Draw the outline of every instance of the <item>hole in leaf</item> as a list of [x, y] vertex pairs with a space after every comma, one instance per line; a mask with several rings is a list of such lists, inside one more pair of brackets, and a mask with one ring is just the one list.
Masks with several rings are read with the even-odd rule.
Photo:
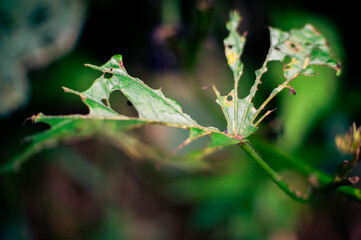
[[290, 40], [286, 41], [285, 43], [292, 51], [297, 52], [298, 52], [302, 51], [302, 47], [298, 44], [292, 41], [288, 41]]
[[233, 47], [233, 45], [228, 45], [227, 48], [232, 49]]
[[[109, 103], [111, 108], [115, 111], [120, 114], [125, 115], [129, 117], [138, 117], [138, 114], [135, 108], [132, 103], [128, 100], [120, 90], [116, 90], [111, 93], [109, 97]], [[130, 102], [130, 106], [129, 104]]]
[[284, 66], [284, 70], [288, 70], [292, 69], [292, 65], [288, 64]]
[[113, 76], [113, 74], [108, 72], [104, 72], [104, 78], [109, 79]]
[[230, 93], [226, 96], [224, 100], [224, 104], [227, 106], [231, 106], [235, 104], [234, 103], [233, 99], [234, 93], [232, 92]]
[[109, 107], [109, 103], [107, 99], [103, 98], [102, 100], [101, 98], [101, 102], [106, 106]]

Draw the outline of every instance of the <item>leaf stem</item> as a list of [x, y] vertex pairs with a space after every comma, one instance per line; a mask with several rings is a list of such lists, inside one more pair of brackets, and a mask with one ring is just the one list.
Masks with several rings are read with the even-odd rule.
[[265, 113], [254, 125], [256, 128], [258, 125], [263, 119], [277, 109], [272, 109], [274, 110], [270, 110]]
[[272, 99], [285, 88], [286, 88], [288, 84], [293, 78], [286, 81], [282, 84], [278, 86], [278, 87], [274, 89], [268, 97], [257, 110], [257, 111], [252, 121], [252, 122], [256, 119], [259, 114]]
[[302, 202], [308, 202], [312, 200], [312, 196], [308, 194], [301, 193], [301, 192], [288, 185], [279, 174], [274, 171], [255, 151], [249, 144], [248, 142], [243, 142], [243, 143], [239, 145], [262, 169], [279, 188], [290, 197], [295, 200]]
[[[267, 61], [265, 61], [261, 69], [259, 69], [256, 73], [257, 76], [253, 85], [250, 91], [250, 93], [247, 102], [246, 111], [244, 111], [244, 113], [242, 117], [241, 128], [242, 130], [243, 128], [244, 120], [250, 105], [258, 89], [257, 87], [260, 83], [261, 85], [261, 78], [264, 73], [267, 72]], [[254, 122], [255, 118], [256, 117], [254, 117], [251, 122], [252, 123]], [[257, 110], [256, 116], [257, 116], [259, 112]]]
[[[238, 116], [238, 84], [241, 74], [242, 76], [243, 70], [243, 65], [242, 63], [239, 75], [235, 74], [234, 75], [234, 95], [233, 99], [234, 105], [234, 118], [232, 123], [232, 127], [233, 131], [237, 136], [238, 132], [236, 128], [237, 125], [238, 127], [238, 122], [236, 122], [238, 119], [237, 114]], [[243, 122], [243, 119], [242, 120]]]
[[[333, 177], [306, 164], [300, 159], [295, 159], [288, 156], [280, 152], [276, 153], [280, 156], [279, 160], [284, 161], [285, 163], [290, 165], [303, 174], [309, 179], [313, 188], [312, 194], [311, 196], [309, 192], [308, 201], [313, 199], [314, 199], [316, 195], [325, 194], [329, 193], [333, 190], [346, 197], [350, 199], [361, 203], [361, 190], [357, 188], [351, 186], [347, 186], [348, 184], [334, 184], [334, 179]], [[295, 190], [291, 187], [289, 187], [281, 178], [281, 182], [279, 182], [277, 176], [279, 176], [255, 151], [246, 141], [241, 145], [239, 145], [265, 172], [284, 192], [292, 198], [299, 201], [304, 202], [308, 202], [305, 200], [299, 199], [299, 197], [295, 194]], [[266, 147], [264, 150], [269, 151], [270, 145], [264, 142], [263, 146]]]

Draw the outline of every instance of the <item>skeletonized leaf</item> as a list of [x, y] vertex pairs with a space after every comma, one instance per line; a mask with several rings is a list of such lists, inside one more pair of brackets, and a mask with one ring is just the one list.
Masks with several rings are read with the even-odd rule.
[[224, 38], [225, 53], [229, 67], [232, 69], [235, 81], [237, 83], [242, 74], [243, 66], [242, 61], [241, 63], [240, 58], [242, 54], [245, 42], [245, 37], [240, 35], [239, 34], [237, 30], [238, 27], [241, 20], [241, 17], [238, 12], [234, 11], [236, 12], [231, 12], [230, 17], [230, 19], [226, 26], [229, 31], [229, 35], [225, 40]]
[[238, 98], [238, 83], [242, 74], [243, 68], [243, 64], [240, 59], [242, 54], [245, 43], [245, 37], [240, 35], [237, 29], [241, 21], [241, 17], [238, 12], [234, 11], [230, 13], [230, 19], [226, 26], [229, 31], [228, 37], [224, 39], [225, 53], [228, 64], [233, 73], [234, 79], [234, 87], [227, 96], [221, 96], [219, 92], [214, 85], [213, 89], [217, 97], [216, 101], [221, 107], [227, 121], [227, 128], [228, 134], [234, 135], [240, 139], [244, 139], [253, 133], [256, 129], [252, 122], [256, 110], [250, 102], [248, 97], [241, 99]]
[[[239, 35], [237, 31], [241, 18], [237, 12], [231, 12], [229, 21], [226, 26], [229, 31], [229, 35], [224, 41], [226, 58], [229, 66], [233, 73], [234, 79], [234, 88], [230, 91], [228, 95], [221, 95], [214, 85], [213, 89], [217, 97], [216, 101], [221, 107], [227, 122], [227, 128], [228, 134], [232, 135], [241, 140], [246, 138], [256, 131], [259, 123], [269, 114], [274, 110], [268, 111], [262, 116], [258, 118], [259, 114], [266, 106], [270, 100], [285, 88], [289, 88], [291, 93], [295, 94], [295, 90], [288, 84], [301, 73], [307, 76], [315, 76], [314, 66], [319, 65], [324, 65], [335, 69], [338, 76], [340, 73], [340, 65], [338, 61], [334, 59], [324, 37], [311, 25], [307, 25], [301, 29], [292, 30], [288, 32], [274, 28], [270, 28], [270, 32], [271, 42], [269, 52], [262, 67], [255, 72], [256, 80], [248, 96], [243, 99], [238, 99], [238, 83], [242, 74], [243, 65], [240, 60], [243, 49], [245, 38]], [[271, 61], [284, 61], [287, 56], [291, 60], [283, 66], [285, 81], [272, 91], [270, 95], [258, 109], [255, 108], [252, 101], [258, 89], [263, 74], [267, 72], [267, 64]]]

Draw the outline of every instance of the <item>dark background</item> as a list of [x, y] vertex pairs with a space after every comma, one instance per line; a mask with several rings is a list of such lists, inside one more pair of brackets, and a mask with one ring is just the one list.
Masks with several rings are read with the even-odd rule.
[[[83, 66], [84, 63], [103, 64], [115, 54], [122, 54], [125, 66], [129, 74], [139, 78], [151, 86], [170, 86], [169, 96], [187, 84], [186, 74], [200, 80], [199, 86], [215, 83], [222, 92], [228, 91], [232, 84], [223, 53], [223, 40], [227, 34], [225, 26], [230, 9], [238, 9], [243, 17], [240, 32], [248, 31], [247, 42], [242, 59], [245, 64], [245, 80], [252, 81], [252, 75], [262, 64], [269, 47], [268, 25], [287, 30], [311, 23], [325, 35], [336, 56], [340, 58], [343, 68], [341, 77], [336, 78], [331, 70], [322, 70], [318, 80], [320, 85], [307, 79], [297, 90], [297, 99], [310, 99], [310, 111], [300, 116], [304, 124], [286, 120], [293, 114], [283, 109], [301, 106], [291, 102], [285, 93], [272, 103], [280, 106], [277, 113], [268, 118], [252, 140], [265, 159], [271, 161], [295, 186], [304, 180], [287, 167], [277, 166], [277, 159], [268, 159], [272, 155], [262, 151], [267, 146], [300, 159], [331, 174], [343, 158], [334, 148], [334, 135], [345, 132], [352, 122], [360, 123], [360, 51], [358, 34], [360, 21], [357, 4], [349, 2], [297, 1], [204, 1], [206, 8], [200, 8], [200, 1], [179, 1], [178, 7], [169, 10], [165, 2], [152, 0], [136, 1], [81, 1], [84, 11], [80, 30], [75, 44], [54, 59], [36, 67], [26, 66], [26, 77], [29, 86], [26, 101], [16, 108], [1, 115], [0, 122], [2, 137], [0, 149], [0, 162], [4, 163], [23, 149], [22, 139], [47, 127], [40, 124], [34, 125], [24, 119], [40, 112], [50, 115], [80, 113], [86, 114], [87, 110], [78, 97], [63, 93], [62, 86], [81, 91], [85, 91], [99, 74]], [[328, 198], [307, 205], [300, 204], [284, 195], [262, 172], [239, 151], [232, 149], [220, 156], [210, 157], [221, 167], [214, 173], [190, 173], [172, 169], [156, 169], [154, 164], [146, 161], [135, 163], [119, 150], [93, 139], [64, 144], [56, 148], [44, 151], [31, 158], [18, 173], [0, 175], [0, 239], [321, 239], [361, 239], [360, 205], [332, 193]], [[224, 121], [218, 117], [196, 116], [198, 109], [180, 94], [176, 100], [202, 123], [224, 127]], [[177, 26], [160, 42], [154, 39], [155, 33], [170, 19], [176, 19]], [[121, 112], [131, 112], [124, 98], [114, 95], [114, 107]], [[290, 129], [296, 129], [295, 144], [282, 139], [282, 134]], [[277, 83], [264, 80], [264, 92], [260, 91], [260, 98]], [[0, 21], [2, 27], [11, 29], [11, 22], [3, 16]], [[24, 3], [36, 5], [35, 1], [15, 1], [21, 9]], [[279, 72], [271, 70], [265, 79], [273, 79]], [[245, 87], [239, 91], [246, 94], [252, 82], [244, 82]], [[47, 15], [40, 12], [39, 22], [46, 21]], [[152, 136], [158, 141], [171, 138]], [[212, 95], [207, 95], [211, 106], [214, 100]], [[1, 4], [6, 5], [9, 1], [3, 0]], [[175, 10], [178, 15], [168, 14]], [[353, 174], [360, 175], [358, 168]], [[320, 90], [320, 94], [310, 94]]]

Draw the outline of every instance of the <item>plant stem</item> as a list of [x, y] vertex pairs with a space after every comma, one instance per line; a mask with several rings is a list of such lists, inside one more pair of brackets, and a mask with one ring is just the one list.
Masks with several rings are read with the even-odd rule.
[[293, 199], [302, 202], [307, 202], [311, 200], [312, 199], [310, 195], [308, 194], [301, 193], [301, 192], [288, 185], [279, 174], [274, 171], [255, 151], [247, 142], [245, 142], [240, 145], [239, 146], [255, 161], [277, 186], [289, 196]]
[[[280, 157], [279, 160], [283, 161], [296, 169], [301, 173], [305, 175], [309, 179], [313, 177], [319, 186], [315, 190], [315, 194], [326, 194], [330, 192], [326, 191], [322, 191], [322, 186], [326, 186], [334, 182], [334, 178], [333, 177], [306, 164], [302, 160], [298, 159], [291, 158], [279, 152]], [[307, 200], [300, 199], [295, 193], [295, 190], [286, 183], [282, 179], [278, 178], [279, 174], [276, 173], [255, 151], [246, 141], [240, 147], [249, 155], [282, 190], [288, 195], [292, 198], [299, 201], [304, 202], [314, 199], [314, 197], [308, 196]], [[361, 203], [361, 190], [354, 187], [348, 186], [341, 186], [334, 189], [338, 193], [350, 199]], [[263, 144], [266, 148], [266, 149], [270, 148], [267, 143]]]

